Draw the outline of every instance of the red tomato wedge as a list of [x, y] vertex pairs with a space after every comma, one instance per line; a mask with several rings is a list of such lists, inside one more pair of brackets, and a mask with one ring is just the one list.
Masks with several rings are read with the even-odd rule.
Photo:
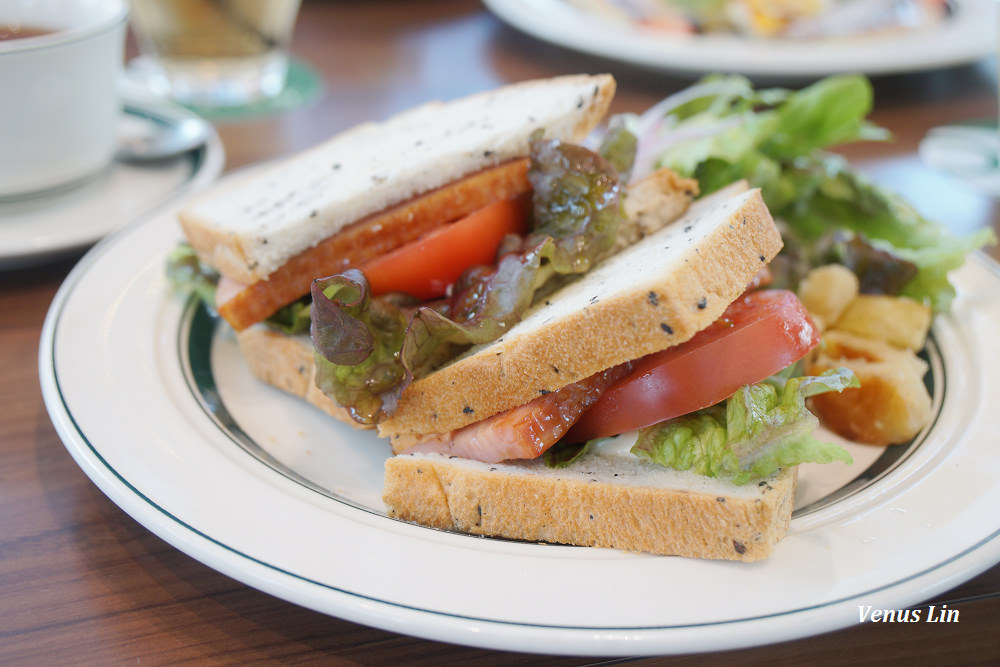
[[439, 228], [414, 241], [369, 262], [360, 267], [367, 277], [374, 296], [391, 292], [405, 292], [423, 301], [443, 296], [449, 286], [457, 280], [464, 270], [472, 266], [491, 264], [495, 261], [498, 246], [507, 234], [524, 234], [526, 230], [529, 195], [520, 198], [499, 200], [453, 223]]
[[566, 440], [580, 442], [595, 438], [613, 436], [713, 405], [727, 398], [743, 386], [760, 381], [784, 369], [802, 357], [819, 342], [819, 333], [805, 308], [793, 293], [785, 290], [764, 290], [745, 294], [730, 305], [721, 318], [683, 344], [635, 361], [631, 373], [610, 387], [592, 407], [584, 413], [567, 434]]

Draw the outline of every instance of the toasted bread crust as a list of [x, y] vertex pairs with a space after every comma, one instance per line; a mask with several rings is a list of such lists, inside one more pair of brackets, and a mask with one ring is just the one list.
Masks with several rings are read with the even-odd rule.
[[701, 558], [752, 561], [768, 557], [785, 534], [791, 517], [797, 469], [783, 469], [760, 483], [737, 487], [720, 482], [701, 489], [691, 473], [662, 470], [663, 477], [683, 479], [681, 487], [657, 482], [658, 472], [633, 472], [631, 464], [619, 473], [610, 472], [605, 464], [600, 472], [586, 471], [586, 457], [582, 474], [547, 468], [539, 461], [492, 465], [435, 455], [401, 455], [387, 459], [383, 497], [389, 516], [423, 525], [473, 534]]
[[[445, 433], [501, 412], [613, 366], [686, 341], [717, 318], [779, 250], [783, 242], [757, 189], [733, 197], [730, 190], [695, 203], [684, 217], [615, 256], [550, 299], [561, 308], [549, 318], [544, 308], [527, 317], [499, 340], [413, 383], [403, 394], [396, 412], [378, 425], [379, 435], [390, 438], [397, 453], [432, 434]], [[694, 243], [685, 236], [690, 228], [704, 235]], [[668, 257], [667, 247], [687, 244]], [[606, 287], [617, 279], [626, 285]], [[661, 249], [665, 264], [658, 266]]]

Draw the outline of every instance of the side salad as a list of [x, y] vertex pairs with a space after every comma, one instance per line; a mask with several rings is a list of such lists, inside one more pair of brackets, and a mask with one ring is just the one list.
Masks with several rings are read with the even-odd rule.
[[833, 75], [799, 91], [776, 88], [757, 90], [745, 77], [714, 75], [656, 105], [641, 115], [622, 116], [617, 122], [639, 138], [633, 177], [638, 177], [656, 167], [666, 167], [698, 180], [703, 195], [743, 178], [760, 189], [771, 212], [781, 222], [785, 248], [774, 268], [776, 283], [794, 289], [810, 269], [832, 262], [842, 263], [859, 275], [862, 292], [901, 295], [931, 304], [935, 312], [946, 312], [955, 294], [947, 273], [961, 266], [968, 253], [996, 240], [988, 228], [967, 237], [955, 237], [943, 225], [926, 219], [898, 195], [873, 183], [830, 149], [850, 142], [890, 140], [890, 133], [866, 120], [874, 102], [870, 81], [862, 75]]

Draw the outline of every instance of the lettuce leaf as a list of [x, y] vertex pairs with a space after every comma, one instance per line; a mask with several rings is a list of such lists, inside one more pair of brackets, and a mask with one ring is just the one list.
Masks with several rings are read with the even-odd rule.
[[628, 182], [633, 168], [638, 147], [638, 139], [622, 116], [616, 116], [609, 121], [609, 126], [601, 141], [599, 148], [599, 154], [615, 168], [624, 182]]
[[544, 255], [557, 274], [585, 273], [614, 245], [621, 216], [619, 174], [613, 165], [599, 155], [581, 146], [550, 140], [535, 139], [531, 145], [531, 167], [528, 174], [533, 190], [533, 229], [525, 240], [523, 252], [537, 251]]
[[578, 442], [560, 441], [545, 451], [542, 455], [542, 459], [547, 467], [556, 469], [567, 467], [584, 456], [598, 440], [592, 440], [585, 442]]
[[[218, 272], [202, 263], [188, 242], [179, 242], [168, 255], [165, 272], [168, 280], [173, 288], [179, 292], [194, 295], [212, 314], [216, 312], [215, 308], [217, 287], [220, 276]], [[289, 335], [299, 334], [307, 332], [310, 326], [310, 310], [308, 299], [304, 298], [283, 307], [266, 320], [267, 324]]]
[[200, 262], [193, 248], [187, 242], [180, 242], [168, 253], [165, 272], [169, 283], [176, 291], [192, 293], [214, 312], [216, 289], [220, 274], [208, 268]]
[[309, 298], [304, 298], [282, 307], [266, 320], [268, 324], [286, 334], [291, 335], [306, 333], [310, 330], [311, 323], [310, 302]]
[[850, 455], [837, 445], [820, 441], [812, 436], [819, 420], [806, 408], [805, 401], [810, 396], [860, 385], [852, 371], [843, 368], [828, 371], [820, 376], [806, 376], [783, 380], [776, 378], [742, 388], [724, 403], [640, 430], [637, 441], [631, 451], [660, 465], [680, 470], [689, 470], [710, 477], [729, 477], [736, 485], [766, 477], [778, 469], [808, 462], [827, 463], [837, 460], [852, 463]]
[[312, 283], [313, 302], [311, 336], [315, 347], [327, 351], [324, 355], [314, 355], [317, 366], [316, 383], [321, 390], [342, 406], [346, 407], [357, 421], [369, 424], [382, 408], [384, 402], [392, 400], [392, 389], [406, 377], [407, 369], [398, 362], [398, 352], [405, 334], [407, 324], [401, 309], [390, 301], [371, 300], [367, 281], [359, 270], [349, 270], [343, 274]]
[[[872, 107], [873, 94], [869, 80], [860, 75], [829, 76], [797, 92], [777, 88], [756, 91], [744, 77], [707, 77], [675, 102], [655, 109], [663, 117], [638, 122], [647, 135], [639, 138], [656, 146], [657, 165], [671, 167], [683, 175], [696, 178], [705, 195], [740, 178], [759, 188], [773, 215], [788, 225], [784, 255], [815, 256], [815, 247], [834, 229], [862, 234], [887, 252], [913, 263], [918, 269], [900, 293], [930, 303], [938, 312], [947, 310], [955, 293], [946, 274], [961, 265], [966, 253], [996, 240], [991, 230], [984, 230], [963, 239], [956, 239], [941, 225], [923, 217], [896, 194], [873, 183], [852, 169], [842, 157], [825, 151], [848, 142], [890, 139], [889, 133], [865, 120]], [[787, 285], [794, 290], [798, 275], [789, 276]]]
[[606, 255], [615, 242], [621, 213], [619, 176], [613, 166], [597, 154], [579, 146], [537, 138], [532, 141], [529, 177], [534, 188], [531, 232], [524, 238], [504, 242], [496, 265], [470, 268], [459, 278], [448, 297], [424, 305], [397, 294], [372, 299], [366, 278], [357, 270], [315, 281], [312, 290], [313, 305], [311, 334], [315, 350], [318, 386], [362, 423], [370, 424], [393, 412], [405, 387], [465, 347], [494, 341], [521, 319], [548, 278], [582, 273]]

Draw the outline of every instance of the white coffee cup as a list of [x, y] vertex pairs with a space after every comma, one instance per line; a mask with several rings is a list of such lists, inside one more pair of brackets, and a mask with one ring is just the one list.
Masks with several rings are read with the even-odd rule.
[[126, 0], [0, 0], [0, 27], [9, 37], [0, 40], [0, 198], [16, 197], [49, 191], [91, 178], [109, 165], [114, 153], [121, 110], [118, 86], [124, 59], [124, 40], [129, 9]]

